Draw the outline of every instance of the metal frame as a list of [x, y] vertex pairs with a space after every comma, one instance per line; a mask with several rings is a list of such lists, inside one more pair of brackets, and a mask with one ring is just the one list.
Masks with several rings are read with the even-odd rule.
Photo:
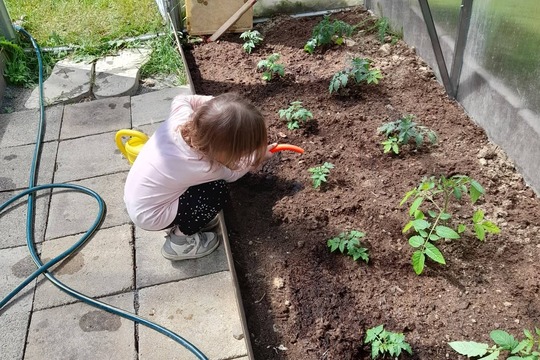
[[12, 40], [15, 38], [15, 34], [9, 14], [5, 5], [4, 0], [0, 0], [0, 33], [8, 40]]
[[432, 46], [443, 84], [449, 96], [456, 99], [458, 90], [464, 54], [471, 17], [473, 0], [463, 0], [460, 9], [458, 30], [454, 51], [454, 57], [450, 76], [446, 65], [435, 26], [429, 5], [428, 0], [418, 0], [432, 45]]

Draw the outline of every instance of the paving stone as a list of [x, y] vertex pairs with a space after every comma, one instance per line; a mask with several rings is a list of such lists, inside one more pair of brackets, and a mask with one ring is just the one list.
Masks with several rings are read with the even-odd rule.
[[158, 122], [160, 123], [155, 123], [141, 126], [136, 129], [137, 130], [141, 131], [149, 136], [149, 137], [152, 136], [157, 129], [163, 122]]
[[[191, 93], [189, 86], [179, 86], [181, 87], [169, 88], [139, 95], [131, 97], [132, 127], [136, 128], [146, 124], [151, 124], [166, 120], [170, 112], [170, 107], [175, 96], [182, 94], [190, 95]], [[147, 105], [152, 104], [152, 106]]]
[[[27, 197], [22, 197], [0, 214], [0, 228], [2, 232], [0, 239], [0, 249], [17, 246], [22, 246], [26, 244], [26, 227], [27, 205]], [[49, 205], [49, 198], [50, 190], [46, 190], [39, 193], [35, 198], [34, 202], [35, 206], [34, 235], [34, 240], [36, 243], [43, 242]], [[3, 203], [21, 192], [0, 192], [0, 203]]]
[[112, 132], [103, 134], [88, 136], [78, 139], [73, 139], [60, 142], [58, 152], [55, 176], [55, 182], [62, 182], [73, 181], [129, 170], [129, 164], [121, 154], [116, 145], [114, 138], [116, 133]]
[[[133, 288], [133, 265], [131, 241], [132, 237], [132, 229], [130, 225], [122, 226], [99, 230], [95, 236], [87, 242], [85, 246], [77, 253], [54, 268], [53, 273], [58, 279], [74, 289], [93, 297], [99, 297], [127, 291]], [[41, 276], [36, 289], [34, 304], [34, 309], [40, 309], [75, 302], [75, 299], [62, 292]], [[43, 262], [56, 256], [67, 249], [78, 240], [81, 236], [72, 236], [43, 242], [41, 255]]]
[[[66, 59], [57, 63], [48, 79], [43, 82], [44, 98], [44, 104], [49, 105], [64, 102], [75, 102], [87, 96], [91, 95], [91, 81], [94, 64], [92, 63], [76, 62]], [[25, 108], [32, 109], [39, 108], [39, 87], [36, 87], [25, 104]]]
[[164, 242], [165, 231], [148, 232], [139, 228], [135, 228], [136, 280], [137, 288], [149, 286], [171, 281], [184, 279], [222, 271], [228, 270], [227, 260], [222, 240], [220, 245], [212, 254], [198, 259], [179, 261], [170, 261], [164, 258], [161, 254], [161, 248]]
[[[226, 271], [181, 281], [144, 288], [139, 291], [139, 314], [144, 317], [149, 318], [177, 333], [192, 343], [210, 359], [232, 359], [247, 355], [245, 340], [237, 340], [232, 336], [241, 328], [240, 317], [236, 303], [231, 275], [230, 271]], [[170, 339], [164, 339], [160, 334], [139, 326], [139, 360], [156, 359], [189, 359], [193, 358], [189, 351]]]
[[[134, 328], [133, 322], [82, 303], [69, 305], [34, 312], [31, 321], [28, 336], [28, 342], [25, 354], [25, 360], [59, 359], [119, 359], [123, 360], [136, 359]], [[133, 312], [134, 297], [132, 293], [128, 293], [99, 299], [104, 302], [128, 311]]]
[[95, 67], [95, 71], [94, 84], [92, 90], [95, 97], [99, 99], [101, 98], [128, 95], [134, 95], [138, 88], [140, 73], [140, 67], [150, 59], [151, 49], [125, 49], [115, 56], [108, 56], [97, 61]]
[[[31, 144], [35, 144], [40, 118], [40, 111], [36, 109], [6, 114], [0, 114], [0, 147], [8, 147]], [[45, 124], [44, 141], [58, 140], [63, 110], [63, 105], [45, 108]]]
[[[22, 359], [26, 337], [28, 321], [32, 307], [32, 301], [34, 288], [36, 282], [33, 281], [9, 302], [0, 312], [0, 360], [7, 360]], [[4, 298], [33, 272], [36, 268], [25, 246], [0, 250], [0, 298]]]
[[[46, 239], [51, 239], [81, 233], [87, 231], [95, 220], [98, 213], [98, 204], [94, 198], [80, 192], [61, 190], [53, 190], [49, 212], [50, 215], [47, 228]], [[110, 227], [130, 223], [130, 219], [125, 209], [125, 205], [123, 201], [123, 190], [127, 172], [92, 178], [72, 183], [83, 186], [93, 190], [101, 196], [106, 204], [106, 216], [102, 227]]]
[[65, 106], [61, 134], [61, 139], [66, 139], [119, 130], [119, 129], [131, 127], [130, 114], [130, 97], [119, 97], [115, 98], [105, 99], [69, 105]]
[[[35, 145], [25, 145], [23, 146], [12, 147], [2, 149], [2, 155], [0, 158], [0, 169], [2, 169], [0, 175], [0, 191], [12, 190], [26, 188], [28, 185], [29, 176]], [[47, 184], [52, 182], [52, 177], [54, 168], [54, 164], [58, 142], [43, 143], [37, 180], [37, 184]]]

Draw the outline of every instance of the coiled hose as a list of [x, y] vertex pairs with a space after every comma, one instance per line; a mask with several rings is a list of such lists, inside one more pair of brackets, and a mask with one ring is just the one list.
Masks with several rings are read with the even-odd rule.
[[[0, 205], [0, 213], [11, 204], [24, 196], [28, 196], [27, 207], [26, 231], [27, 247], [37, 268], [32, 274], [0, 301], [0, 310], [19, 292], [37, 277], [42, 274], [58, 288], [77, 299], [97, 308], [146, 326], [172, 339], [182, 345], [199, 359], [208, 360], [206, 356], [192, 344], [177, 334], [164, 327], [123, 310], [91, 298], [65, 285], [51, 274], [47, 270], [76, 251], [95, 234], [104, 219], [106, 211], [106, 205], [101, 196], [92, 190], [82, 186], [71, 184], [49, 184], [36, 186], [36, 172], [38, 167], [44, 133], [45, 115], [43, 100], [43, 67], [41, 54], [38, 44], [30, 34], [20, 26], [14, 25], [15, 30], [25, 35], [31, 42], [37, 56], [39, 68], [40, 119], [35, 148], [33, 156], [28, 187], [29, 188]], [[35, 194], [41, 190], [60, 188], [78, 191], [93, 197], [97, 201], [99, 208], [95, 221], [82, 237], [68, 249], [44, 264], [37, 253], [34, 238], [34, 220]]]

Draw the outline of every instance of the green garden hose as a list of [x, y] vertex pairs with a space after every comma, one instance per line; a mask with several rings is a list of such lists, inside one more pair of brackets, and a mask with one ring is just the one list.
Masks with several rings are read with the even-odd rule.
[[[123, 310], [93, 299], [65, 285], [48, 272], [48, 269], [78, 250], [85, 242], [91, 238], [98, 229], [104, 219], [106, 210], [105, 202], [97, 193], [92, 190], [82, 186], [71, 184], [49, 184], [36, 186], [36, 171], [38, 167], [44, 133], [45, 113], [43, 102], [43, 66], [39, 46], [31, 35], [21, 27], [14, 25], [15, 30], [29, 38], [35, 50], [37, 56], [39, 67], [40, 122], [31, 167], [28, 188], [19, 194], [0, 205], [0, 213], [11, 204], [24, 196], [28, 196], [26, 228], [27, 247], [37, 268], [32, 274], [0, 301], [0, 310], [20, 291], [41, 274], [61, 290], [77, 299], [97, 308], [117, 315], [148, 327], [172, 339], [182, 345], [199, 359], [208, 360], [206, 356], [192, 344], [180, 336], [164, 327]], [[34, 238], [34, 210], [35, 194], [39, 191], [54, 188], [60, 188], [73, 190], [81, 192], [92, 197], [97, 201], [99, 208], [95, 221], [82, 237], [68, 249], [44, 264], [37, 253]]]

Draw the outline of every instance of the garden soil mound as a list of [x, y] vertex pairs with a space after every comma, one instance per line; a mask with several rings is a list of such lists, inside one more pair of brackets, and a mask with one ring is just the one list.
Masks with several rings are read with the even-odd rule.
[[[370, 359], [370, 348], [363, 343], [367, 329], [384, 323], [386, 330], [403, 333], [415, 353], [401, 358], [438, 360], [461, 358], [446, 343], [461, 340], [489, 341], [490, 330], [504, 329], [519, 337], [524, 329], [540, 325], [540, 246], [539, 227], [540, 202], [532, 190], [527, 187], [509, 159], [444, 91], [427, 65], [402, 41], [384, 46], [370, 28], [375, 22], [363, 8], [358, 8], [331, 15], [350, 24], [363, 24], [347, 43], [310, 54], [302, 50], [314, 27], [323, 17], [303, 18], [278, 17], [254, 27], [264, 35], [264, 42], [251, 54], [244, 53], [239, 35], [225, 35], [218, 42], [193, 45], [185, 50], [197, 94], [217, 95], [226, 92], [239, 92], [259, 107], [268, 122], [269, 142], [291, 143], [305, 148], [303, 156], [289, 151], [278, 153], [257, 172], [248, 175], [231, 185], [231, 207], [227, 212], [230, 237], [250, 333], [256, 359]], [[487, 192], [473, 207], [483, 209], [488, 219], [498, 224], [502, 231], [481, 242], [469, 233], [458, 240], [438, 244], [446, 259], [446, 266], [426, 261], [426, 270], [419, 277], [413, 272], [410, 259], [413, 251], [401, 229], [409, 221], [408, 208], [399, 204], [405, 193], [418, 185], [425, 176], [465, 174], [479, 181]], [[418, 123], [434, 130], [439, 137], [438, 145], [418, 150], [404, 146], [399, 155], [384, 154], [377, 128], [406, 114], [414, 114]], [[378, 85], [361, 85], [342, 95], [330, 95], [328, 89], [331, 76], [348, 66], [352, 57], [368, 57], [384, 76]], [[350, 229], [366, 232], [362, 242], [369, 250], [369, 264], [338, 253], [330, 253], [326, 243], [328, 239]], [[300, 101], [313, 113], [314, 121], [292, 132], [278, 115], [278, 110], [287, 108], [292, 101]], [[274, 53], [279, 53], [287, 75], [268, 82], [262, 80], [256, 64]], [[335, 164], [322, 189], [313, 189], [308, 169], [325, 162]], [[473, 209], [467, 199], [451, 208], [458, 217], [471, 217]]]

